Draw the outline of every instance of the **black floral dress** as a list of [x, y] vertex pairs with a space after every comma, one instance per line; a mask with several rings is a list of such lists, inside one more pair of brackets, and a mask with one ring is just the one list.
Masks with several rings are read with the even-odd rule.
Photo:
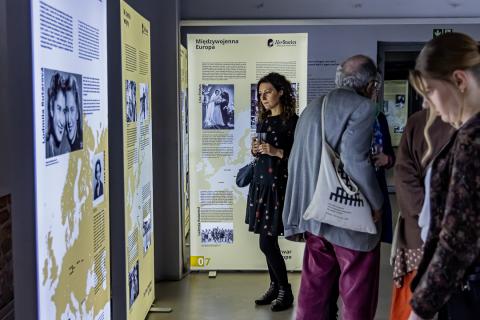
[[267, 155], [260, 155], [257, 159], [254, 169], [254, 175], [249, 190], [247, 201], [246, 216], [245, 221], [249, 226], [249, 231], [256, 233], [266, 233], [271, 236], [283, 235], [284, 230], [282, 220], [282, 215], [283, 205], [288, 174], [288, 157], [292, 147], [295, 128], [298, 118], [296, 115], [287, 120], [283, 120], [281, 115], [266, 118], [264, 122], [257, 125], [257, 133], [266, 133], [264, 138], [266, 143], [283, 150], [284, 154], [283, 159]]

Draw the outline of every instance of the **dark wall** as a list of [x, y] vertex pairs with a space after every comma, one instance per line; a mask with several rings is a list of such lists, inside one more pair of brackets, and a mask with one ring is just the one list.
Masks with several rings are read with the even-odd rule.
[[0, 250], [0, 319], [12, 319], [13, 315], [13, 276], [11, 272], [13, 268], [12, 261], [13, 250], [12, 245], [11, 219], [9, 201], [10, 187], [7, 183], [8, 166], [9, 158], [7, 151], [10, 147], [10, 143], [9, 139], [4, 139], [8, 134], [11, 127], [8, 121], [8, 115], [5, 108], [7, 96], [7, 82], [8, 76], [7, 72], [8, 68], [7, 55], [7, 37], [6, 14], [6, 0], [0, 0], [0, 35], [0, 71], [0, 103], [0, 146], [2, 151], [0, 151], [0, 247], [5, 246], [5, 250]]
[[152, 98], [158, 110], [153, 119], [153, 161], [155, 165], [153, 169], [155, 194], [154, 195], [155, 225], [155, 273], [157, 279], [179, 279], [181, 275], [181, 231], [182, 227], [180, 215], [180, 168], [181, 162], [180, 151], [179, 106], [178, 92], [179, 86], [178, 73], [180, 1], [176, 0], [154, 2], [156, 15], [152, 27], [152, 73], [152, 85], [155, 91]]
[[3, 70], [0, 73], [0, 138], [1, 136], [0, 145], [1, 149], [0, 164], [0, 197], [6, 194], [10, 193], [10, 187], [8, 186], [6, 177], [8, 173], [8, 161], [9, 157], [6, 152], [9, 148], [10, 139], [7, 138], [10, 127], [9, 121], [6, 121], [8, 117], [6, 105], [7, 105], [7, 98], [8, 60], [7, 39], [8, 37], [6, 21], [7, 23], [6, 10], [6, 0], [0, 0], [0, 34], [2, 35], [0, 38], [0, 70]]
[[122, 87], [121, 42], [121, 28], [120, 1], [107, 1], [107, 43], [108, 75], [108, 97], [109, 159], [109, 168], [110, 230], [111, 284], [112, 315], [113, 319], [125, 320], [127, 310], [125, 293], [128, 291], [126, 280], [126, 265], [125, 253], [126, 251], [124, 201], [123, 130], [123, 117], [122, 106], [123, 102]]

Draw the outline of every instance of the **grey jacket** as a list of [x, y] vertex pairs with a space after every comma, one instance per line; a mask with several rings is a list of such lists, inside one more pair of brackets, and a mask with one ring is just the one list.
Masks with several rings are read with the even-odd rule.
[[[321, 113], [323, 96], [312, 101], [302, 113], [297, 125], [294, 137], [294, 142], [289, 159], [288, 168], [289, 175], [288, 179], [283, 212], [284, 234], [287, 239], [295, 241], [303, 241], [303, 232], [308, 232], [325, 238], [332, 243], [347, 248], [359, 251], [370, 251], [375, 248], [379, 241], [381, 232], [381, 221], [377, 223], [377, 234], [373, 235], [344, 229], [325, 224], [312, 220], [304, 220], [303, 215], [313, 196], [318, 176], [321, 156]], [[376, 114], [374, 104], [368, 99], [359, 95], [353, 90], [342, 88], [329, 92], [325, 117], [326, 129], [325, 133], [327, 142], [340, 154], [345, 170], [356, 183], [371, 205], [372, 209], [381, 209], [383, 202], [383, 196], [377, 181], [374, 169], [369, 160], [369, 152], [372, 138], [373, 126]]]

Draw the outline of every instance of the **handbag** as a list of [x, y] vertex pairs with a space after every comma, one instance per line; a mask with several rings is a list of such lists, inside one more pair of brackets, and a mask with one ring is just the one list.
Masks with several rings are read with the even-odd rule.
[[239, 170], [236, 177], [236, 185], [239, 187], [244, 187], [248, 186], [251, 182], [253, 178], [254, 171], [255, 161], [253, 161], [241, 168]]
[[368, 202], [355, 183], [343, 169], [343, 164], [339, 156], [331, 147], [327, 142], [325, 138], [325, 112], [327, 105], [327, 97], [324, 97], [322, 105], [321, 119], [322, 129], [322, 150], [320, 168], [315, 190], [312, 199], [303, 216], [307, 220], [312, 219], [319, 222], [335, 226], [340, 228], [372, 234], [376, 234], [377, 230], [373, 220], [371, 207]]

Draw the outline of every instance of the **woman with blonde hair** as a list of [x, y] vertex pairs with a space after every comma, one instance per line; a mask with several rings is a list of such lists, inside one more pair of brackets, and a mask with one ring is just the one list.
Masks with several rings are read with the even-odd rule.
[[[449, 33], [429, 41], [422, 50], [417, 60], [415, 70], [411, 72], [410, 79], [414, 87], [424, 98], [424, 105], [430, 109], [431, 116], [425, 128], [426, 140], [430, 146], [430, 127], [437, 115], [445, 122], [450, 124], [456, 129], [450, 140], [431, 163], [431, 170], [426, 177], [426, 196], [420, 219], [424, 221], [422, 233], [426, 235], [423, 256], [412, 284], [413, 295], [411, 301], [412, 312], [409, 319], [432, 319], [438, 312], [438, 319], [476, 319], [480, 313], [480, 147], [480, 49], [476, 41], [466, 35], [458, 33]], [[430, 147], [424, 157], [429, 157], [431, 153]]]

